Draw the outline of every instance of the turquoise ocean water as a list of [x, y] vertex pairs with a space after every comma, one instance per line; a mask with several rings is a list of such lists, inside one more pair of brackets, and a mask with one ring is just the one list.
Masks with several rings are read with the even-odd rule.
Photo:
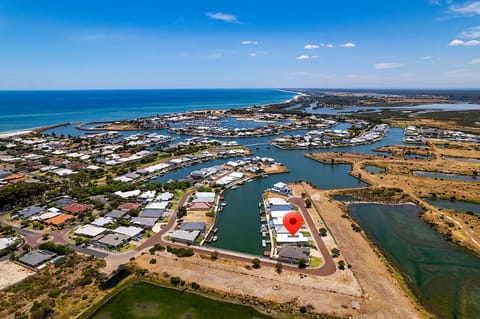
[[68, 122], [79, 122], [116, 120], [200, 109], [229, 109], [253, 105], [283, 102], [294, 97], [296, 93], [272, 89], [166, 89], [164, 90], [89, 90], [67, 91], [0, 91], [0, 132], [11, 131], [44, 126]]

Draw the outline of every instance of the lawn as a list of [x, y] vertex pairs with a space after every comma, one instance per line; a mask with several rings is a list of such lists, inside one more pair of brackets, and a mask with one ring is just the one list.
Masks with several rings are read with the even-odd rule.
[[314, 268], [318, 267], [322, 264], [322, 260], [323, 261], [321, 257], [311, 256], [310, 258], [310, 262], [309, 266], [310, 268]]
[[250, 307], [214, 300], [194, 294], [142, 282], [138, 282], [122, 291], [90, 317], [90, 319], [136, 318], [149, 319], [149, 318], [162, 319], [188, 318], [197, 319], [205, 318], [212, 319], [221, 318], [237, 319], [256, 318], [261, 319], [270, 317], [260, 313]]
[[119, 253], [122, 253], [130, 250], [134, 250], [137, 246], [131, 243], [130, 243], [126, 245], [125, 245], [120, 248]]

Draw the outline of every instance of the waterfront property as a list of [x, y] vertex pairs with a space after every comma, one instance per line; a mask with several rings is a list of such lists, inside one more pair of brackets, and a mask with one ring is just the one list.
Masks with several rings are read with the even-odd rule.
[[371, 144], [382, 140], [388, 131], [390, 127], [386, 124], [371, 125], [361, 122], [359, 126], [356, 126], [354, 121], [354, 130], [340, 130], [336, 129], [332, 130], [317, 130], [308, 132], [305, 136], [296, 135], [294, 136], [285, 136], [278, 138], [272, 140], [272, 144], [277, 147], [283, 149], [316, 149], [338, 147], [350, 147], [360, 145]]
[[[264, 212], [261, 211], [260, 219], [262, 224], [261, 229], [262, 237], [268, 237], [268, 242], [271, 243], [271, 250], [267, 253], [271, 258], [290, 263], [299, 263], [301, 260], [305, 265], [309, 264], [310, 258], [310, 248], [309, 241], [312, 239], [304, 235], [304, 231], [310, 232], [305, 224], [294, 234], [290, 233], [283, 224], [283, 219], [285, 215], [298, 209], [287, 201], [290, 190], [285, 183], [279, 182], [274, 185], [274, 189], [279, 189], [275, 192], [266, 191], [264, 194], [264, 201], [262, 207], [264, 207]], [[284, 194], [280, 198], [278, 193]], [[267, 242], [267, 239], [262, 240]]]

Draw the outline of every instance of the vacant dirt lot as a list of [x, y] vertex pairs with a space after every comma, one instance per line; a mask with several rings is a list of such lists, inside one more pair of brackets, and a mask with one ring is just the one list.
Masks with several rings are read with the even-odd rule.
[[34, 272], [12, 262], [8, 261], [2, 261], [0, 264], [0, 290], [1, 290], [26, 278], [34, 273]]

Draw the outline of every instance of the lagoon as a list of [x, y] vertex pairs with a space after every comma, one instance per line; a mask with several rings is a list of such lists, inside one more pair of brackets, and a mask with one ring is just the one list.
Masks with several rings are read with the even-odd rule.
[[373, 241], [405, 276], [409, 284], [424, 303], [442, 318], [477, 318], [480, 311], [480, 259], [462, 249], [452, 245], [443, 239], [440, 235], [421, 220], [418, 215], [422, 211], [416, 206], [410, 205], [353, 204], [349, 205], [352, 217], [359, 223]]

